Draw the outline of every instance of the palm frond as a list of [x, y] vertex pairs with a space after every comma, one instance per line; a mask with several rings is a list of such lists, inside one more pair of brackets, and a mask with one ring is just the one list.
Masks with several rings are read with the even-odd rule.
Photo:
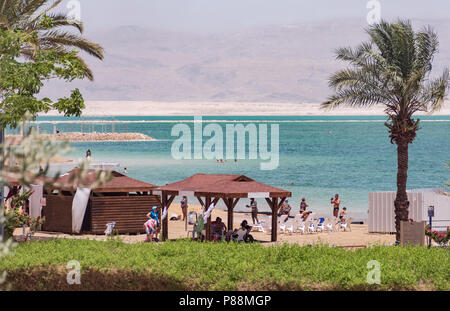
[[351, 106], [368, 106], [376, 104], [384, 104], [388, 115], [403, 118], [410, 118], [416, 111], [434, 111], [440, 108], [445, 99], [450, 83], [450, 73], [446, 69], [438, 79], [428, 81], [432, 66], [432, 61], [438, 47], [438, 41], [436, 33], [429, 27], [415, 33], [409, 21], [399, 21], [393, 24], [383, 21], [370, 27], [367, 32], [371, 41], [362, 43], [354, 49], [350, 48], [341, 48], [336, 51], [336, 58], [349, 63], [349, 68], [337, 72], [330, 77], [329, 86], [334, 89], [335, 94], [329, 97], [327, 101], [322, 104], [323, 108], [330, 109], [343, 104]]
[[80, 36], [75, 35], [71, 33], [67, 32], [54, 31], [48, 31], [41, 34], [40, 39], [41, 46], [44, 48], [48, 48], [54, 45], [62, 45], [68, 47], [75, 47], [90, 54], [91, 55], [97, 57], [99, 60], [104, 58], [103, 52], [103, 48], [99, 45], [84, 38]]
[[414, 66], [415, 70], [423, 70], [427, 72], [432, 71], [432, 64], [433, 58], [438, 49], [439, 44], [437, 34], [433, 31], [431, 27], [425, 27], [422, 31], [418, 32], [416, 36], [416, 54]]
[[450, 87], [450, 73], [448, 68], [446, 68], [441, 76], [435, 79], [430, 81], [422, 87], [419, 99], [422, 106], [423, 111], [428, 111], [430, 114], [441, 109], [445, 99], [446, 99], [447, 93]]

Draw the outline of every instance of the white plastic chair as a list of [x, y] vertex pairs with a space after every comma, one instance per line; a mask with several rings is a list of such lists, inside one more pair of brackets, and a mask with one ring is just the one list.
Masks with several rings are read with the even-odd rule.
[[293, 231], [296, 232], [297, 230], [297, 229], [302, 221], [301, 214], [296, 214], [293, 219], [292, 221], [293, 227]]
[[343, 223], [341, 221], [339, 228], [343, 228], [345, 232], [346, 230], [347, 232], [347, 228], [351, 233], [351, 223], [353, 220], [353, 218], [351, 217], [347, 218]]
[[267, 218], [263, 218], [260, 222], [254, 225], [253, 226], [252, 230], [257, 230], [257, 231], [265, 233], [266, 232], [269, 230], [270, 230], [268, 223], [269, 223]]
[[337, 223], [338, 223], [336, 219], [333, 219], [331, 220], [327, 218], [328, 220], [326, 224], [325, 225], [325, 230], [330, 231], [328, 232], [332, 232], [336, 231], [336, 227]]
[[317, 219], [313, 221], [310, 221], [308, 228], [307, 226], [308, 232], [312, 233], [317, 232], [317, 228], [318, 224], [320, 221], [321, 220]]
[[285, 222], [281, 222], [280, 227], [280, 231], [283, 231], [281, 232], [286, 233], [286, 231], [290, 232], [292, 234], [294, 231], [294, 221], [291, 219], [290, 219]]
[[306, 222], [303, 222], [303, 221], [297, 225], [296, 230], [296, 231], [300, 231], [302, 233], [300, 234], [305, 234], [306, 232], [307, 227]]

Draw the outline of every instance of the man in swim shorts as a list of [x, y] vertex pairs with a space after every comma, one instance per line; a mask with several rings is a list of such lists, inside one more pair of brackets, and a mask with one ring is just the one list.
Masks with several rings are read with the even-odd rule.
[[333, 215], [336, 219], [337, 218], [339, 213], [339, 209], [340, 201], [338, 193], [337, 195], [336, 193], [334, 198], [331, 198], [331, 204], [333, 204]]

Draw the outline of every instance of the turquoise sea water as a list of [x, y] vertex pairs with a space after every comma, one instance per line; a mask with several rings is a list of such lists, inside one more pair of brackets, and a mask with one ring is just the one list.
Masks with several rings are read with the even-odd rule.
[[[129, 176], [159, 185], [174, 182], [188, 177], [196, 173], [220, 173], [243, 174], [262, 182], [292, 191], [294, 197], [289, 200], [294, 211], [298, 210], [301, 197], [306, 197], [311, 209], [327, 214], [331, 214], [330, 198], [336, 193], [340, 194], [342, 204], [355, 216], [365, 218], [367, 214], [369, 192], [380, 190], [396, 190], [396, 146], [390, 143], [384, 117], [221, 117], [203, 117], [203, 127], [211, 122], [216, 122], [225, 129], [226, 124], [243, 122], [244, 126], [249, 121], [255, 123], [279, 124], [279, 144], [280, 161], [277, 169], [268, 171], [260, 170], [260, 160], [240, 160], [236, 163], [232, 160], [225, 163], [218, 163], [214, 160], [174, 160], [171, 155], [171, 146], [176, 137], [171, 136], [172, 127], [180, 122], [187, 121], [187, 125], [193, 128], [192, 116], [178, 117], [114, 117], [115, 120], [136, 122], [116, 124], [115, 132], [140, 132], [157, 139], [157, 141], [133, 142], [85, 142], [73, 143], [74, 150], [67, 156], [76, 159], [84, 157], [86, 150], [91, 149], [94, 161], [118, 162], [122, 168], [127, 167]], [[450, 162], [450, 116], [421, 117], [421, 128], [414, 143], [410, 146], [408, 182], [408, 188], [442, 188], [444, 183], [450, 180], [450, 169], [445, 168], [445, 163]], [[58, 124], [57, 128], [63, 131], [81, 131], [80, 124]], [[53, 117], [40, 117], [38, 121], [61, 120], [75, 120]], [[261, 210], [269, 210], [264, 200], [260, 200], [259, 206]], [[52, 133], [52, 125], [41, 124], [42, 129]], [[244, 210], [247, 203], [244, 199], [237, 208]], [[105, 130], [100, 124], [94, 128], [98, 132]], [[88, 120], [94, 118], [82, 118]]]

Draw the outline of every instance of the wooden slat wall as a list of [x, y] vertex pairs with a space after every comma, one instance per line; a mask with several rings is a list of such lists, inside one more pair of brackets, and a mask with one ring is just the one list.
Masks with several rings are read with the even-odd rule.
[[141, 233], [145, 232], [143, 225], [147, 220], [146, 214], [150, 211], [153, 206], [162, 207], [157, 196], [149, 195], [145, 196], [114, 196], [92, 197], [91, 200], [91, 205], [86, 214], [85, 221], [90, 218], [90, 226], [86, 223], [86, 228], [90, 233], [97, 234], [103, 234], [106, 229], [106, 224], [110, 222], [116, 222], [115, 228], [121, 233]]
[[72, 208], [73, 196], [47, 195], [45, 195], [46, 201], [46, 205], [42, 209], [42, 216], [45, 217], [45, 222], [43, 226], [43, 230], [48, 231], [70, 233], [72, 232]]

